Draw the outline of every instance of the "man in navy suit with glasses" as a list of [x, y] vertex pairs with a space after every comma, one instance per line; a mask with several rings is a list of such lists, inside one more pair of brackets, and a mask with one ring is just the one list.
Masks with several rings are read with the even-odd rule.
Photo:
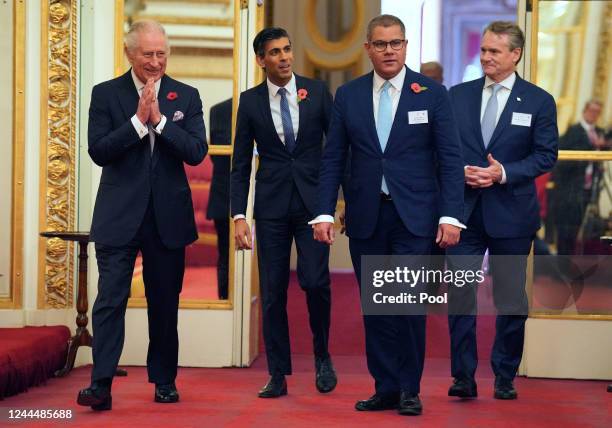
[[[458, 136], [447, 93], [443, 86], [405, 66], [407, 47], [404, 23], [394, 15], [382, 15], [370, 20], [365, 49], [372, 62], [374, 71], [347, 83], [337, 90], [328, 140], [321, 167], [317, 216], [312, 222], [317, 240], [329, 244], [334, 241], [333, 219], [339, 186], [344, 175], [346, 160], [350, 156], [350, 176], [345, 193], [346, 211], [345, 220], [351, 255], [357, 279], [361, 282], [362, 256], [375, 255], [428, 256], [435, 242], [443, 248], [455, 245], [460, 237], [463, 196], [463, 164]], [[422, 404], [419, 396], [425, 349], [425, 315], [420, 311], [416, 314], [392, 315], [364, 314], [368, 369], [375, 381], [375, 394], [367, 400], [358, 401], [355, 406], [358, 411], [396, 409], [403, 415], [418, 415], [422, 413]]]

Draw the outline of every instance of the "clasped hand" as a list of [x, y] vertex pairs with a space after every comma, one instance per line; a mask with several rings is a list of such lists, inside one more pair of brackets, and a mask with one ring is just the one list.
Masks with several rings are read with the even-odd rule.
[[495, 183], [501, 182], [502, 178], [502, 168], [500, 163], [490, 154], [486, 157], [490, 165], [485, 168], [474, 166], [467, 166], [464, 171], [466, 184], [474, 188], [484, 188], [492, 186]]
[[161, 115], [155, 89], [155, 83], [153, 78], [149, 78], [144, 87], [138, 104], [138, 108], [136, 114], [139, 120], [143, 124], [150, 124], [154, 127], [158, 125], [161, 120]]

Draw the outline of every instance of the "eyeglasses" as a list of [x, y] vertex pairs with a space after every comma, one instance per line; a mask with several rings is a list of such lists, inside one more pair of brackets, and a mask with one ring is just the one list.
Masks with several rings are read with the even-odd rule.
[[395, 40], [387, 41], [378, 40], [369, 42], [374, 48], [378, 52], [383, 52], [387, 49], [387, 45], [390, 45], [393, 50], [399, 50], [403, 47], [406, 40], [404, 39], [393, 39]]

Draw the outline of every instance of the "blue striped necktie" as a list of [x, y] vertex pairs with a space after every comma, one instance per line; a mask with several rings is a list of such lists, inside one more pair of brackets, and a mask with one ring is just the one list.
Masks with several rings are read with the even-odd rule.
[[481, 129], [485, 148], [487, 147], [495, 130], [497, 118], [498, 108], [497, 92], [503, 87], [495, 82], [494, 84], [490, 86], [492, 91], [492, 94], [487, 103], [485, 109], [481, 123]]
[[[381, 89], [378, 108], [376, 128], [381, 149], [384, 153], [392, 127], [393, 118], [392, 109], [392, 103], [389, 91], [391, 85], [389, 81], [385, 81]], [[381, 191], [386, 194], [390, 194], [383, 174], [381, 187]]]
[[281, 96], [280, 106], [281, 108], [281, 116], [285, 143], [287, 150], [291, 153], [293, 152], [296, 146], [295, 138], [294, 133], [292, 121], [287, 98], [286, 94], [287, 90], [285, 88], [281, 88], [277, 91]]

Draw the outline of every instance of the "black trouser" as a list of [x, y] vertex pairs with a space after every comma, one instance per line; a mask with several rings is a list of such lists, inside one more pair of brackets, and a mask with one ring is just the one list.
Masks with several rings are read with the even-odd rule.
[[217, 247], [218, 251], [217, 270], [218, 299], [228, 299], [229, 247], [229, 217], [221, 219], [214, 219], [214, 224], [217, 236]]
[[289, 214], [283, 219], [256, 219], [256, 236], [263, 318], [263, 330], [269, 374], [291, 374], [292, 370], [291, 366], [289, 328], [286, 308], [290, 269], [290, 256], [292, 241], [295, 240], [298, 255], [297, 262], [297, 273], [300, 286], [306, 293], [310, 327], [313, 334], [314, 355], [325, 359], [328, 355], [328, 344], [331, 304], [330, 281], [328, 264], [329, 258], [329, 249], [327, 245], [314, 240], [312, 228], [308, 223], [313, 216], [307, 211], [297, 190], [294, 187]]
[[174, 382], [177, 373], [178, 351], [178, 340], [177, 323], [179, 296], [182, 286], [185, 263], [185, 248], [169, 249], [164, 246], [157, 231], [151, 200], [136, 236], [127, 245], [118, 247], [96, 244], [96, 255], [99, 273], [98, 292], [92, 314], [93, 335], [93, 359], [92, 382], [113, 377], [115, 373], [123, 347], [125, 332], [125, 314], [132, 278], [135, 261], [138, 251], [142, 251], [143, 275], [147, 305], [149, 332], [149, 344], [147, 357], [148, 381], [158, 384], [166, 384]]

